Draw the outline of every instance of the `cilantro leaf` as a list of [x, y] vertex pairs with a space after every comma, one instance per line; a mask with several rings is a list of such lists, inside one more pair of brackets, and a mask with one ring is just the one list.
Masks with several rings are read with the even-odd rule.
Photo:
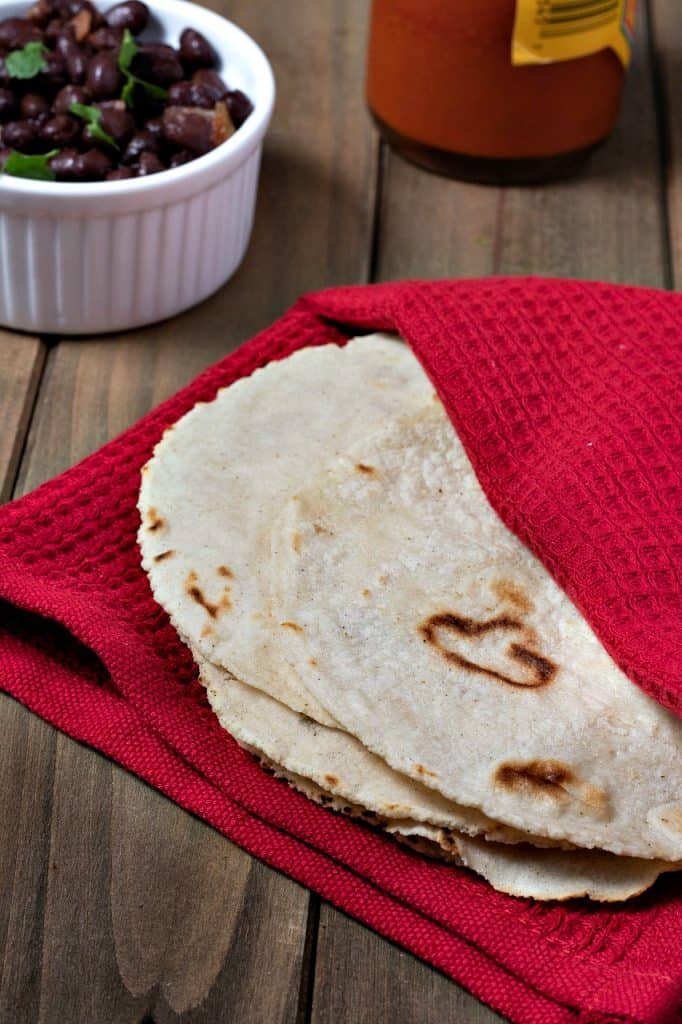
[[118, 64], [119, 70], [125, 74], [129, 72], [130, 66], [134, 57], [139, 51], [139, 49], [130, 30], [127, 27], [124, 32], [118, 58]]
[[134, 106], [134, 100], [135, 86], [139, 86], [151, 99], [164, 100], [168, 97], [168, 91], [160, 86], [143, 80], [130, 71], [131, 64], [139, 49], [129, 29], [125, 29], [119, 53], [118, 62], [119, 69], [126, 78], [120, 97], [130, 109]]
[[28, 43], [22, 48], [10, 52], [5, 59], [5, 67], [10, 78], [25, 80], [32, 79], [48, 67], [44, 55], [48, 50], [41, 41], [33, 41]]
[[130, 72], [124, 72], [126, 78], [126, 82], [122, 90], [120, 97], [130, 109], [134, 106], [134, 101], [135, 87], [138, 86], [152, 99], [162, 101], [168, 97], [168, 91], [162, 87], [139, 78]]
[[47, 181], [56, 181], [56, 176], [49, 165], [49, 160], [58, 154], [59, 150], [55, 149], [47, 153], [38, 155], [27, 155], [11, 149], [2, 169], [7, 175], [25, 178]]
[[134, 104], [134, 96], [135, 80], [132, 75], [128, 75], [124, 86], [121, 93], [121, 100], [130, 108], [132, 108]]
[[102, 116], [102, 110], [96, 107], [75, 102], [72, 102], [69, 106], [69, 111], [79, 117], [87, 123], [90, 137], [103, 142], [117, 149], [119, 149], [113, 137], [102, 128], [100, 124]]

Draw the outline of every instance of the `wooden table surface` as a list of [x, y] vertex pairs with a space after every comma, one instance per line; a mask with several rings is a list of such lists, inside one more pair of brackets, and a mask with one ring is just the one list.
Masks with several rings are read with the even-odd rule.
[[[20, 496], [88, 454], [281, 313], [301, 292], [327, 285], [399, 278], [538, 273], [679, 288], [682, 275], [682, 26], [678, 0], [642, 0], [634, 59], [618, 129], [578, 180], [545, 187], [507, 190], [466, 185], [433, 177], [403, 162], [381, 145], [365, 111], [363, 85], [368, 4], [362, 0], [214, 0], [213, 5], [254, 35], [274, 65], [278, 86], [277, 108], [265, 151], [254, 235], [245, 262], [232, 281], [205, 304], [165, 324], [115, 337], [88, 339], [37, 338], [0, 331], [0, 485], [4, 499]], [[0, 698], [0, 1024], [165, 1024], [169, 1022], [264, 1024], [445, 1024], [490, 1024], [501, 1019], [443, 976], [252, 858], [108, 760], [66, 738], [7, 697]]]

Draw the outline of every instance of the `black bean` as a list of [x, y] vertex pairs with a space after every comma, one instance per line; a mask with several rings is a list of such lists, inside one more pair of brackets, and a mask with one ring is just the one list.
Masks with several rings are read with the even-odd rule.
[[144, 44], [133, 59], [131, 69], [136, 75], [146, 81], [166, 87], [183, 79], [184, 73], [182, 66], [176, 53], [173, 49], [162, 44]]
[[133, 170], [128, 167], [120, 167], [108, 172], [105, 177], [105, 180], [110, 181], [122, 180], [129, 179], [135, 176]]
[[179, 57], [177, 52], [169, 43], [155, 42], [148, 42], [143, 44], [143, 48], [145, 52], [152, 53], [168, 57]]
[[42, 40], [42, 33], [38, 25], [26, 19], [14, 18], [8, 18], [0, 21], [0, 50], [9, 51], [23, 48], [27, 43]]
[[136, 128], [135, 122], [133, 117], [126, 108], [124, 104], [103, 108], [100, 123], [100, 127], [111, 136], [120, 148], [125, 148], [134, 135]]
[[253, 111], [253, 105], [248, 96], [240, 90], [230, 90], [225, 99], [232, 120], [236, 128], [239, 128], [246, 120]]
[[49, 162], [49, 166], [55, 174], [57, 179], [61, 181], [75, 181], [80, 180], [80, 176], [77, 172], [77, 166], [80, 154], [75, 148], [66, 148], [57, 153]]
[[53, 10], [53, 6], [50, 0], [37, 0], [29, 8], [26, 13], [27, 19], [42, 27], [46, 25], [52, 16]]
[[100, 52], [92, 58], [88, 67], [86, 77], [86, 85], [94, 99], [103, 99], [115, 96], [119, 93], [122, 85], [122, 76], [118, 68], [116, 53], [107, 50]]
[[65, 31], [64, 22], [59, 18], [52, 18], [48, 23], [44, 30], [44, 39], [45, 43], [51, 46], [55, 45], [57, 40]]
[[169, 167], [174, 168], [180, 166], [195, 159], [195, 154], [189, 150], [185, 149], [180, 149], [171, 155], [169, 162]]
[[193, 106], [191, 97], [192, 89], [192, 83], [188, 81], [184, 80], [171, 85], [168, 92], [168, 102], [170, 105], [185, 106]]
[[87, 41], [93, 49], [97, 51], [105, 49], [119, 49], [122, 41], [122, 30], [105, 25], [93, 32], [88, 36]]
[[85, 51], [80, 47], [70, 35], [63, 35], [58, 38], [56, 45], [56, 50], [64, 59], [68, 76], [71, 83], [76, 84], [83, 82], [85, 78], [88, 68], [89, 58]]
[[217, 101], [214, 95], [215, 90], [195, 82], [191, 82], [191, 101], [190, 105], [206, 109], [212, 109]]
[[224, 98], [228, 92], [228, 87], [220, 76], [216, 71], [208, 69], [199, 69], [192, 77], [191, 82], [199, 86], [210, 95], [214, 103]]
[[43, 95], [33, 92], [28, 92], [22, 97], [20, 103], [20, 112], [22, 118], [31, 119], [48, 113], [50, 108], [49, 102]]
[[2, 143], [5, 147], [18, 150], [22, 152], [34, 152], [38, 139], [38, 132], [37, 128], [31, 121], [25, 120], [19, 120], [6, 123], [2, 128]]
[[97, 149], [91, 149], [80, 155], [80, 162], [84, 175], [87, 180], [102, 180], [113, 167], [113, 160], [109, 155]]
[[191, 81], [180, 81], [169, 88], [168, 105], [199, 107], [205, 109], [213, 109], [216, 101], [213, 96], [211, 89]]
[[4, 88], [0, 88], [0, 124], [12, 120], [17, 115], [17, 106], [14, 94], [11, 89]]
[[142, 153], [147, 151], [158, 153], [160, 149], [160, 139], [148, 131], [142, 130], [133, 135], [124, 152], [121, 161], [124, 164], [129, 165], [137, 163]]
[[163, 120], [161, 116], [150, 120], [145, 125], [145, 131], [158, 140], [163, 140]]
[[156, 153], [146, 151], [141, 154], [137, 167], [137, 176], [140, 177], [156, 173], [166, 169], [165, 165]]
[[104, 16], [109, 26], [123, 30], [127, 27], [133, 35], [138, 35], [146, 28], [149, 18], [149, 8], [138, 0], [126, 0], [108, 10]]
[[177, 147], [189, 149], [196, 153], [205, 153], [212, 147], [211, 134], [212, 115], [198, 108], [169, 106], [163, 112], [164, 134], [167, 141]]
[[73, 146], [81, 133], [81, 125], [77, 119], [66, 114], [57, 114], [40, 127], [40, 138], [45, 142], [50, 144], [50, 148], [59, 148]]
[[112, 169], [112, 162], [109, 156], [100, 150], [94, 149], [81, 153], [74, 149], [68, 148], [63, 150], [50, 160], [50, 166], [58, 180], [71, 181], [89, 181], [102, 180]]
[[78, 103], [86, 105], [90, 103], [91, 97], [89, 93], [84, 87], [77, 85], [70, 84], [63, 87], [56, 95], [52, 105], [52, 109], [55, 114], [64, 114], [68, 113], [72, 103]]
[[52, 90], [61, 88], [66, 83], [67, 77], [67, 72], [66, 63], [61, 54], [55, 51], [50, 51], [43, 55], [48, 67], [40, 73], [40, 80], [43, 85]]
[[179, 51], [181, 60], [188, 69], [207, 68], [213, 68], [216, 62], [216, 56], [208, 40], [199, 32], [191, 28], [187, 28], [181, 33]]

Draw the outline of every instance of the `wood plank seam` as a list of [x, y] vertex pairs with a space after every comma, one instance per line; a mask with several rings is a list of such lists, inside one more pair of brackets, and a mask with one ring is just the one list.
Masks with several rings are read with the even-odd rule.
[[380, 261], [380, 246], [383, 198], [383, 192], [386, 164], [388, 157], [388, 146], [376, 132], [376, 145], [377, 149], [376, 164], [375, 197], [375, 202], [373, 214], [370, 240], [369, 269], [368, 279], [370, 283], [376, 283]]
[[295, 1024], [311, 1024], [315, 985], [315, 973], [317, 956], [321, 900], [317, 894], [311, 891], [309, 895], [308, 912], [305, 939], [301, 965], [301, 972], [298, 1004]]
[[30, 375], [18, 420], [18, 426], [8, 463], [6, 477], [0, 488], [0, 505], [13, 497], [21, 465], [26, 449], [35, 413], [37, 408], [49, 352], [41, 337], [36, 361]]
[[663, 64], [659, 50], [655, 10], [651, 0], [644, 0], [642, 8], [649, 27], [648, 39], [649, 60], [654, 100], [658, 147], [659, 190], [663, 236], [664, 287], [671, 291], [674, 287], [673, 253], [671, 215], [669, 202], [668, 185], [672, 161], [672, 147], [670, 127], [670, 118], [671, 106], [663, 70]]

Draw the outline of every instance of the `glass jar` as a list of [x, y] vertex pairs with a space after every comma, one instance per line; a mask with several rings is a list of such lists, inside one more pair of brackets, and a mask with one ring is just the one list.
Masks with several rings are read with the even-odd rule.
[[617, 118], [625, 73], [622, 62], [609, 47], [583, 57], [542, 64], [515, 66], [510, 59], [516, 0], [373, 0], [368, 59], [367, 92], [369, 107], [380, 129], [393, 148], [412, 161], [437, 172], [468, 180], [496, 184], [533, 183], [571, 174], [612, 129]]

